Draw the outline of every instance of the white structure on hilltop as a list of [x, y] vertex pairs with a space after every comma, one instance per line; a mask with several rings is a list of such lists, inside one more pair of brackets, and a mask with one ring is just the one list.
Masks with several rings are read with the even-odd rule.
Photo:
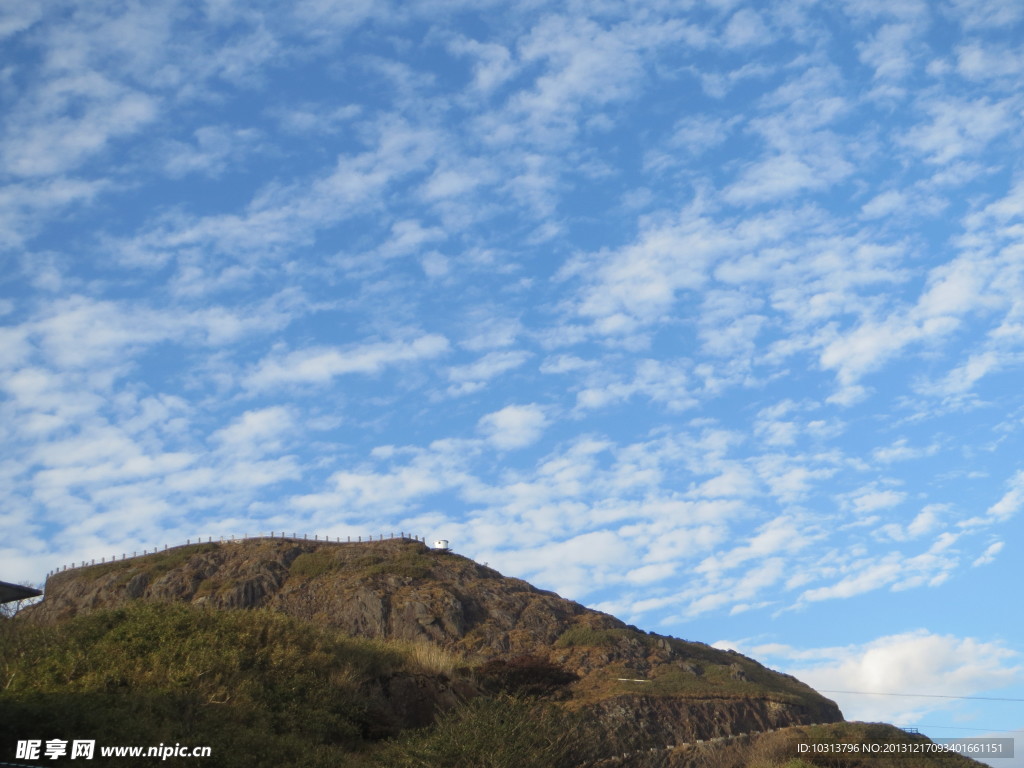
[[445, 551], [449, 551], [449, 541], [445, 539], [440, 539], [433, 542], [433, 549], [438, 550]]

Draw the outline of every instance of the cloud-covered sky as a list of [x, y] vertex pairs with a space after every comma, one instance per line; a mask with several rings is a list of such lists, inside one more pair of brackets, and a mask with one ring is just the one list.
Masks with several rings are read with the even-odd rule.
[[[0, 7], [0, 436], [0, 544], [5, 579], [37, 582], [55, 565], [202, 537], [284, 530], [351, 537], [401, 531], [449, 539], [459, 552], [652, 630], [739, 646], [824, 688], [1024, 698], [1019, 592], [1024, 469], [1024, 6], [1017, 0], [682, 0], [494, 3], [462, 0], [147, 3], [48, 1]], [[851, 715], [952, 727], [1006, 730], [1024, 725], [1017, 709], [965, 700], [836, 697]]]

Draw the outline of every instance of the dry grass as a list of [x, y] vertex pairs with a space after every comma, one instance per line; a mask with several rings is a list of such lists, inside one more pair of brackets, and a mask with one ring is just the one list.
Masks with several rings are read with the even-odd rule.
[[420, 673], [442, 675], [450, 678], [455, 676], [456, 670], [468, 665], [468, 660], [462, 655], [456, 652], [448, 650], [427, 641], [410, 642], [395, 640], [380, 640], [381, 645], [407, 658], [410, 666]]

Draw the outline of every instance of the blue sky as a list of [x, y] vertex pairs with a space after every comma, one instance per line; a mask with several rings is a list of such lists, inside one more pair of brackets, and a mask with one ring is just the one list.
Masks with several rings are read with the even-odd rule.
[[[54, 565], [195, 538], [279, 530], [352, 537], [401, 530], [450, 539], [456, 551], [652, 630], [734, 647], [827, 689], [1024, 698], [1020, 607], [1024, 327], [1024, 6], [1017, 0], [839, 0], [464, 3], [457, 0], [268, 3], [127, 1], [10, 3], [0, 9], [0, 319], [0, 522], [5, 580], [38, 581]], [[1024, 726], [1020, 703], [834, 695], [848, 716], [946, 728], [1011, 729]]]

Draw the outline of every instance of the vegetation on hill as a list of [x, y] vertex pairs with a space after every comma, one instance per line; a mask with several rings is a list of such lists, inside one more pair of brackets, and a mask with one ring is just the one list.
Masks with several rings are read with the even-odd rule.
[[[98, 746], [211, 746], [210, 766], [350, 766], [354, 768], [765, 768], [824, 768], [841, 764], [793, 752], [793, 725], [841, 720], [838, 707], [796, 679], [768, 669], [751, 659], [699, 643], [651, 634], [451, 553], [433, 553], [420, 543], [399, 540], [358, 544], [262, 540], [198, 544], [56, 574], [48, 581], [45, 600], [0, 623], [0, 761], [18, 762], [13, 748], [19, 739], [93, 739]], [[838, 723], [839, 731], [814, 731], [824, 739], [839, 739], [850, 724]]]
[[388, 682], [398, 676], [435, 675], [440, 667], [451, 669], [454, 665], [437, 648], [430, 653], [409, 644], [350, 637], [267, 611], [216, 611], [180, 604], [136, 603], [123, 608], [81, 615], [64, 624], [42, 628], [7, 619], [0, 634], [0, 743], [11, 750], [18, 739], [90, 738], [107, 745], [193, 744], [211, 746], [219, 766], [337, 765], [339, 754], [357, 753], [375, 740], [400, 732], [402, 725], [384, 693]]
[[[563, 672], [541, 660], [523, 659], [485, 664], [478, 674], [488, 692], [445, 714], [430, 728], [403, 728], [386, 695], [388, 680], [403, 676], [446, 682], [460, 661], [436, 648], [349, 636], [267, 611], [224, 611], [179, 604], [137, 602], [123, 608], [80, 615], [60, 625], [41, 627], [8, 619], [0, 627], [0, 743], [7, 752], [0, 760], [14, 760], [13, 747], [18, 739], [95, 739], [98, 745], [210, 745], [216, 766], [325, 766], [475, 768], [576, 766], [595, 751], [595, 733], [587, 734], [583, 718], [535, 696], [567, 681]], [[464, 667], [460, 673], [468, 680], [477, 672]]]

